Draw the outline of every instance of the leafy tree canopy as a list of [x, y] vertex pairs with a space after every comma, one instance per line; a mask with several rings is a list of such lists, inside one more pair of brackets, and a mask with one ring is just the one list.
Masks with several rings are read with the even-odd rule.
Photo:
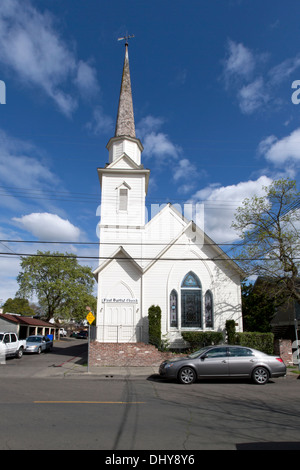
[[35, 310], [34, 310], [30, 307], [29, 302], [27, 299], [15, 297], [14, 299], [11, 298], [7, 299], [3, 306], [3, 312], [6, 313], [14, 313], [24, 315], [32, 316], [36, 314]]
[[85, 317], [87, 312], [85, 307], [89, 305], [94, 308], [96, 300], [92, 295], [94, 280], [92, 272], [90, 267], [80, 265], [77, 260], [74, 254], [63, 253], [46, 251], [47, 252], [38, 251], [36, 255], [22, 258], [21, 265], [21, 271], [17, 278], [19, 285], [19, 290], [17, 294], [19, 297], [26, 298], [36, 295], [43, 310], [47, 320], [53, 318], [72, 318], [81, 319]]
[[285, 294], [286, 296], [300, 301], [300, 292], [298, 286], [298, 282], [300, 255], [300, 240], [299, 236], [300, 224], [300, 194], [297, 190], [295, 180], [281, 179], [273, 182], [270, 186], [263, 188], [265, 193], [262, 197], [255, 196], [244, 200], [242, 204], [237, 210], [234, 223], [232, 225], [239, 234], [242, 241], [236, 248], [236, 258], [240, 260], [241, 265], [248, 275], [256, 275], [272, 279], [276, 285], [277, 291]]

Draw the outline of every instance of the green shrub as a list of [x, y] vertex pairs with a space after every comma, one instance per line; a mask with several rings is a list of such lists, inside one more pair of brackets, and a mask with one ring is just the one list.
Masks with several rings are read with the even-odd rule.
[[235, 334], [236, 336], [235, 321], [233, 320], [227, 320], [226, 322], [225, 329], [226, 327], [227, 340], [228, 344], [235, 344]]
[[182, 338], [190, 344], [190, 349], [192, 350], [196, 350], [206, 346], [215, 345], [213, 344], [218, 344], [223, 341], [223, 334], [220, 332], [206, 331], [208, 332], [181, 332]]
[[152, 305], [148, 310], [149, 333], [149, 343], [159, 348], [161, 347], [161, 310], [159, 306], [156, 306]]
[[241, 333], [236, 333], [235, 338], [235, 344], [259, 350], [267, 354], [273, 354], [274, 350], [274, 335], [271, 333], [247, 332], [243, 332]]

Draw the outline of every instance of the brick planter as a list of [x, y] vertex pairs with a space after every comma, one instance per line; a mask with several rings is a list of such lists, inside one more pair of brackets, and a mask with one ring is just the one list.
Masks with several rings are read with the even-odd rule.
[[274, 353], [280, 355], [286, 365], [291, 365], [294, 363], [293, 362], [292, 341], [287, 339], [278, 339], [280, 340], [275, 340], [274, 345]]
[[91, 366], [159, 366], [162, 361], [171, 357], [175, 357], [170, 353], [166, 353], [158, 351], [155, 346], [143, 343], [102, 343], [95, 341], [90, 343], [89, 362]]

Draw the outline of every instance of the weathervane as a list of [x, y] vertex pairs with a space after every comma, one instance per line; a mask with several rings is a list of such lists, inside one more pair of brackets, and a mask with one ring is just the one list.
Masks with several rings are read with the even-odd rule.
[[125, 46], [128, 46], [128, 40], [135, 37], [134, 35], [128, 35], [127, 31], [126, 34], [124, 37], [118, 38], [118, 41], [125, 40]]

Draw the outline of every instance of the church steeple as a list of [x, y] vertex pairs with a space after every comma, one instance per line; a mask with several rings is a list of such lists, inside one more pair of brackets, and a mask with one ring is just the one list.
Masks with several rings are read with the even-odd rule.
[[120, 92], [118, 111], [114, 137], [110, 139], [107, 145], [107, 149], [109, 150], [109, 164], [113, 163], [117, 159], [124, 154], [131, 158], [136, 165], [141, 166], [141, 152], [143, 151], [143, 147], [139, 139], [136, 138], [132, 95], [129, 64], [128, 45], [128, 39], [135, 36], [130, 36], [126, 35], [124, 38], [120, 38], [120, 40], [125, 39], [125, 55], [123, 69]]
[[135, 128], [133, 106], [131, 84], [129, 64], [128, 45], [127, 38], [126, 37], [125, 48], [125, 55], [121, 85], [119, 103], [116, 126], [115, 131], [115, 137], [122, 136], [128, 136], [134, 138], [136, 137], [135, 132]]

